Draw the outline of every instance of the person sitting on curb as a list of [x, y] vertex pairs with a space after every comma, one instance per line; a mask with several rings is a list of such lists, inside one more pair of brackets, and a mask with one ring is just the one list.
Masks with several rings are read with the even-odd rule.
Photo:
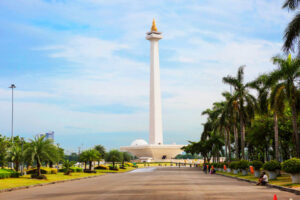
[[266, 185], [268, 182], [268, 177], [265, 172], [262, 172], [261, 177], [260, 175], [259, 182], [258, 181], [257, 185]]

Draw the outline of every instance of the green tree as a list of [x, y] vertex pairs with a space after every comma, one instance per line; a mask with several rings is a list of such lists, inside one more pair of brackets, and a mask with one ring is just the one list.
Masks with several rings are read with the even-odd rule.
[[237, 107], [239, 116], [240, 124], [241, 141], [241, 145], [242, 159], [245, 159], [245, 155], [244, 151], [245, 145], [245, 129], [247, 121], [245, 120], [248, 120], [254, 117], [254, 112], [256, 101], [255, 97], [251, 94], [250, 94], [249, 90], [251, 87], [250, 83], [244, 83], [244, 66], [241, 66], [238, 70], [236, 78], [229, 75], [228, 76], [223, 78], [223, 82], [232, 86], [233, 86], [234, 90], [235, 90], [231, 101], [235, 103], [234, 107]]
[[14, 163], [14, 167], [16, 171], [19, 171], [19, 167], [22, 162], [23, 162], [24, 158], [24, 154], [22, 150], [22, 148], [19, 144], [15, 143], [17, 144], [12, 145], [9, 150], [8, 153], [8, 159], [12, 162]]
[[85, 170], [86, 168], [86, 164], [88, 161], [89, 165], [89, 170], [92, 170], [92, 167], [93, 161], [97, 161], [99, 159], [100, 155], [100, 154], [97, 150], [93, 149], [88, 149], [90, 150], [83, 151], [80, 156], [80, 160], [85, 162]]
[[65, 175], [70, 175], [71, 171], [71, 167], [73, 167], [75, 163], [74, 161], [64, 160], [63, 163], [63, 167], [65, 171]]
[[113, 150], [109, 151], [106, 155], [105, 160], [108, 162], [112, 162], [113, 164], [113, 168], [115, 168], [115, 163], [117, 162], [121, 162], [123, 159], [123, 155], [120, 151], [116, 150]]
[[98, 159], [98, 165], [100, 165], [100, 159], [104, 158], [106, 153], [105, 147], [101, 145], [97, 145], [93, 148], [96, 150], [100, 153], [100, 155]]
[[4, 136], [0, 135], [0, 164], [1, 168], [4, 168], [5, 165], [7, 160], [6, 157], [7, 159], [7, 153], [9, 146], [10, 142], [8, 138]]
[[278, 56], [272, 58], [273, 62], [273, 63], [278, 65], [278, 69], [274, 70], [270, 75], [270, 77], [269, 81], [274, 83], [275, 82], [280, 83], [276, 86], [278, 87], [278, 91], [282, 90], [282, 93], [283, 91], [288, 102], [292, 113], [293, 135], [293, 140], [294, 140], [296, 156], [300, 158], [300, 140], [298, 131], [297, 120], [298, 115], [297, 110], [298, 92], [295, 83], [300, 76], [300, 59], [297, 58], [293, 59], [292, 58], [290, 54], [286, 59], [282, 57]]
[[53, 143], [52, 141], [45, 138], [45, 136], [41, 136], [43, 137], [34, 137], [36, 138], [30, 140], [30, 142], [25, 145], [25, 153], [24, 151], [25, 156], [33, 162], [34, 161], [36, 162], [37, 168], [37, 175], [39, 176], [41, 175], [41, 171], [40, 169], [42, 165], [43, 162], [48, 161], [53, 161], [56, 159], [57, 153], [57, 148]]
[[[297, 13], [290, 23], [288, 25], [285, 30], [284, 37], [284, 41], [283, 50], [286, 52], [288, 52], [292, 50], [296, 43], [299, 45], [300, 26], [300, 13]], [[300, 0], [285, 0], [284, 5], [283, 3], [283, 8], [288, 8], [288, 9], [293, 11], [297, 9], [299, 5]]]
[[123, 167], [125, 162], [130, 162], [132, 158], [132, 155], [131, 154], [127, 152], [123, 152], [122, 155], [123, 153], [122, 158], [123, 158], [122, 161], [122, 165]]

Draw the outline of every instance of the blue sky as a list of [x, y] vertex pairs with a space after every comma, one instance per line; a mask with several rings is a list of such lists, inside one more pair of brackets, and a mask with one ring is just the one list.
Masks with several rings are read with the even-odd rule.
[[134, 0], [130, 1], [112, 0], [2, 0], [0, 4], [0, 118], [1, 122], [0, 133], [6, 135], [10, 134], [10, 91], [7, 87], [14, 82], [17, 86], [15, 93], [15, 133], [27, 137], [31, 137], [38, 133], [55, 130], [56, 141], [69, 151], [75, 151], [77, 147], [88, 148], [96, 144], [103, 144], [109, 149], [130, 144], [134, 139], [141, 138], [148, 140], [149, 72], [149, 43], [145, 38], [145, 33], [150, 30], [152, 19], [156, 18], [158, 30], [162, 32], [164, 37], [160, 42], [161, 85], [163, 100], [163, 126], [165, 143], [187, 144], [187, 140], [199, 140], [205, 116], [200, 113], [214, 102], [221, 99], [221, 92], [229, 88], [222, 83], [222, 77], [234, 73], [240, 65], [246, 65], [246, 79], [251, 80], [259, 74], [275, 68], [270, 61], [271, 57], [281, 52], [283, 30], [293, 14], [281, 9], [283, 0], [216, 0], [190, 1], [176, 0], [154, 1]]

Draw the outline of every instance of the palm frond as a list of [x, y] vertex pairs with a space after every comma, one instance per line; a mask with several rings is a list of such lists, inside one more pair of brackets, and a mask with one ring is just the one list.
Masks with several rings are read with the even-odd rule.
[[284, 36], [284, 40], [283, 51], [287, 53], [287, 52], [292, 51], [294, 51], [294, 44], [299, 40], [300, 28], [300, 13], [298, 12], [291, 22], [288, 25], [285, 30]]
[[286, 0], [283, 5], [282, 8], [287, 8], [291, 10], [294, 10], [298, 7], [300, 0]]

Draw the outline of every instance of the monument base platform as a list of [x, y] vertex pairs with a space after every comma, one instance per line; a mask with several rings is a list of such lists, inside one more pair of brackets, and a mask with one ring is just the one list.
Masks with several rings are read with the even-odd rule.
[[148, 158], [152, 158], [152, 161], [163, 160], [168, 160], [176, 157], [177, 155], [182, 153], [184, 151], [180, 149], [185, 145], [138, 145], [136, 146], [126, 146], [120, 147], [120, 150], [124, 152], [128, 152], [139, 158], [147, 157]]

